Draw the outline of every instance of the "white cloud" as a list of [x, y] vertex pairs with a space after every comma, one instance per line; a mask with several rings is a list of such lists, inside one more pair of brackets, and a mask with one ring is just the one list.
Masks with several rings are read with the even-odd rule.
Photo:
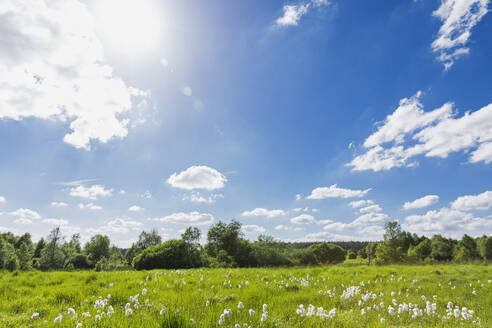
[[45, 219], [41, 220], [41, 222], [46, 224], [60, 226], [67, 225], [68, 223], [68, 221], [64, 219], [46, 218], [48, 219]]
[[472, 215], [473, 214], [447, 208], [441, 208], [443, 209], [429, 211], [423, 215], [415, 215], [407, 216], [402, 225], [402, 229], [413, 233], [429, 235], [439, 234], [455, 238], [461, 238], [465, 234], [473, 236], [479, 236], [484, 234], [489, 235], [492, 233], [491, 219], [477, 218]]
[[375, 203], [371, 200], [361, 200], [357, 201], [353, 201], [348, 204], [353, 208], [357, 208], [374, 204]]
[[381, 212], [382, 210], [382, 208], [377, 204], [373, 204], [375, 205], [370, 205], [366, 207], [360, 208], [359, 211], [361, 213], [370, 213]]
[[308, 214], [302, 214], [300, 215], [290, 219], [290, 222], [296, 224], [305, 224], [314, 223], [315, 221], [315, 220], [313, 216]]
[[32, 220], [27, 218], [19, 217], [21, 218], [16, 219], [14, 222], [16, 223], [25, 225], [32, 224]]
[[329, 187], [319, 187], [314, 189], [311, 194], [305, 199], [314, 199], [337, 198], [343, 198], [362, 197], [366, 195], [371, 189], [361, 190], [355, 190], [340, 188], [337, 187], [337, 184], [334, 184]]
[[0, 203], [5, 203], [6, 201], [5, 197], [1, 196], [0, 197]]
[[169, 63], [168, 65], [168, 62], [166, 58], [161, 58], [160, 62], [163, 67], [168, 67]]
[[41, 217], [41, 215], [37, 212], [30, 209], [20, 208], [16, 210], [9, 213], [11, 215], [16, 216], [22, 219], [40, 219]]
[[56, 207], [67, 207], [68, 205], [67, 203], [63, 202], [51, 202], [51, 206]]
[[408, 160], [418, 155], [445, 158], [451, 153], [461, 151], [472, 151], [469, 161], [474, 162], [482, 161], [486, 163], [492, 162], [492, 108], [492, 103], [472, 113], [468, 112], [462, 116], [456, 118], [452, 103], [447, 103], [431, 112], [424, 112], [419, 99], [421, 93], [419, 92], [409, 99], [405, 98], [400, 101], [400, 105], [393, 114], [389, 115], [375, 133], [369, 136], [364, 143], [364, 147], [368, 150], [361, 155], [357, 156], [347, 165], [352, 166], [354, 171], [371, 170], [375, 171], [388, 170], [395, 167], [414, 166], [419, 164]]
[[242, 227], [242, 231], [247, 234], [261, 234], [266, 232], [266, 230], [264, 227], [256, 225], [243, 225]]
[[122, 189], [119, 191], [119, 194], [124, 195], [126, 194], [126, 191]]
[[113, 190], [114, 189], [105, 189], [105, 187], [101, 185], [93, 185], [89, 187], [86, 187], [82, 185], [78, 186], [70, 189], [70, 193], [69, 194], [74, 197], [87, 198], [92, 200], [96, 200], [99, 197], [107, 197], [112, 196]]
[[183, 200], [190, 200], [191, 202], [202, 203], [207, 203], [211, 204], [216, 202], [218, 198], [223, 198], [225, 197], [221, 194], [213, 194], [207, 197], [203, 196], [197, 191], [192, 191], [190, 195], [185, 195], [183, 196]]
[[184, 96], [190, 97], [192, 94], [192, 90], [189, 86], [185, 86], [187, 87], [184, 87], [182, 91]]
[[283, 16], [276, 20], [276, 24], [279, 26], [296, 26], [299, 22], [302, 16], [303, 16], [307, 13], [309, 8], [309, 4], [305, 4], [301, 5], [283, 5]]
[[89, 228], [87, 232], [94, 233], [126, 233], [130, 231], [130, 230], [137, 231], [141, 229], [142, 223], [137, 221], [120, 218], [115, 219], [110, 221], [103, 226], [96, 228]]
[[302, 195], [301, 194], [297, 194], [296, 193], [295, 198], [297, 201], [302, 199]]
[[407, 210], [414, 209], [424, 208], [429, 206], [435, 203], [439, 200], [439, 196], [437, 195], [427, 195], [423, 197], [422, 197], [411, 202], [405, 202], [403, 206], [403, 209]]
[[274, 229], [280, 231], [301, 231], [305, 229], [301, 227], [293, 227], [280, 224], [280, 225], [275, 226]]
[[214, 219], [213, 215], [208, 213], [202, 213], [195, 211], [187, 213], [181, 212], [172, 214], [161, 218], [154, 218], [150, 220], [163, 222], [168, 223], [182, 224], [193, 225], [208, 225], [213, 223]]
[[433, 16], [439, 18], [443, 23], [439, 30], [437, 39], [431, 45], [433, 52], [439, 53], [438, 59], [444, 64], [446, 70], [453, 65], [455, 60], [464, 55], [469, 53], [469, 49], [465, 46], [471, 35], [471, 31], [474, 26], [479, 23], [482, 18], [488, 11], [489, 0], [442, 0], [441, 5], [438, 9], [433, 12]]
[[285, 215], [286, 214], [284, 210], [278, 209], [270, 210], [263, 208], [256, 208], [253, 210], [249, 211], [245, 211], [240, 215], [244, 217], [251, 216], [262, 216], [270, 218], [281, 216]]
[[324, 220], [319, 220], [315, 223], [322, 225], [327, 225], [325, 224], [333, 223], [334, 221], [330, 219], [322, 219]]
[[98, 205], [92, 203], [82, 204], [84, 203], [79, 203], [78, 206], [81, 209], [98, 210], [102, 210], [102, 207]]
[[136, 195], [139, 197], [142, 198], [151, 199], [153, 196], [149, 190], [146, 190], [144, 193]]
[[482, 193], [477, 195], [467, 195], [459, 197], [451, 203], [452, 208], [456, 210], [463, 211], [487, 210], [492, 207], [492, 191], [486, 191]]
[[315, 213], [319, 212], [321, 210], [313, 208], [311, 211]]
[[130, 207], [129, 206], [128, 211], [136, 212], [139, 212], [144, 210], [145, 209], [137, 205], [134, 205]]
[[97, 181], [97, 179], [79, 179], [81, 180], [68, 181], [62, 182], [55, 182], [56, 185], [64, 186], [69, 187], [73, 187], [86, 184], [87, 183]]
[[282, 9], [283, 11], [283, 16], [277, 19], [275, 22], [277, 26], [297, 26], [300, 20], [303, 16], [307, 14], [311, 7], [312, 4], [314, 8], [320, 8], [332, 4], [327, 0], [312, 0], [307, 3], [303, 4], [284, 5]]
[[66, 134], [62, 140], [78, 148], [90, 149], [90, 140], [97, 140], [104, 143], [113, 138], [124, 138], [128, 132], [129, 115], [132, 109], [132, 98], [148, 97], [149, 93], [127, 86], [123, 80], [113, 76], [112, 68], [104, 62], [103, 49], [95, 31], [94, 21], [85, 4], [77, 0], [27, 1], [4, 0], [0, 6], [2, 17], [0, 32], [3, 44], [0, 48], [0, 118], [18, 120], [30, 117], [53, 120], [70, 124], [71, 133]]
[[167, 181], [173, 187], [187, 190], [200, 189], [213, 190], [220, 189], [224, 187], [224, 183], [227, 182], [227, 178], [223, 174], [216, 170], [212, 168], [205, 166], [192, 166], [187, 169], [179, 173], [180, 174], [174, 173], [172, 174]]

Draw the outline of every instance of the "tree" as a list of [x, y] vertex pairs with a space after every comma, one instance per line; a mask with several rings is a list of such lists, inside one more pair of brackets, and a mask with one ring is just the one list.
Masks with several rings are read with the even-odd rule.
[[28, 247], [25, 241], [19, 245], [19, 247], [16, 252], [19, 264], [19, 268], [26, 271], [32, 269], [32, 261], [30, 252]]
[[108, 236], [98, 234], [92, 237], [89, 242], [86, 243], [85, 247], [85, 251], [88, 255], [90, 261], [95, 264], [102, 258], [109, 258], [109, 251], [110, 241]]
[[477, 244], [478, 251], [481, 257], [485, 260], [492, 260], [492, 237], [488, 237], [484, 235], [483, 237], [479, 238], [478, 237]]
[[402, 233], [401, 227], [398, 223], [398, 221], [394, 220], [396, 221], [392, 221], [386, 222], [385, 227], [384, 240], [390, 242], [392, 247], [396, 248], [397, 246], [397, 242], [399, 238]]
[[312, 251], [316, 259], [316, 264], [333, 264], [340, 263], [345, 261], [346, 254], [344, 250], [339, 246], [330, 243], [322, 242], [323, 243], [314, 244], [308, 248]]
[[366, 252], [368, 260], [368, 265], [372, 264], [371, 263], [371, 260], [375, 258], [376, 254], [376, 251], [378, 243], [374, 242], [370, 242], [366, 247]]
[[425, 239], [412, 249], [413, 254], [408, 253], [410, 254], [408, 255], [415, 256], [415, 258], [419, 260], [423, 260], [428, 257], [430, 256], [432, 249], [431, 241], [427, 238], [425, 238]]
[[477, 245], [475, 240], [466, 234], [465, 234], [456, 246], [455, 259], [459, 261], [469, 261], [475, 259], [479, 257], [479, 254], [477, 250]]
[[439, 235], [434, 235], [431, 241], [431, 252], [430, 257], [435, 260], [440, 261], [446, 261], [451, 260], [453, 256], [452, 252], [453, 248], [449, 241]]
[[46, 245], [46, 243], [43, 238], [41, 238], [36, 245], [33, 256], [33, 258], [40, 258], [41, 256], [41, 252]]
[[247, 240], [242, 240], [241, 223], [234, 220], [230, 223], [226, 224], [220, 221], [209, 229], [207, 236], [208, 244], [204, 247], [208, 255], [216, 259], [219, 263], [223, 262], [219, 258], [224, 260], [233, 259], [234, 263], [224, 263], [228, 266], [233, 266], [238, 265], [247, 267], [251, 260], [251, 255], [252, 249]]
[[171, 269], [190, 268], [194, 266], [194, 264], [187, 255], [185, 242], [182, 240], [169, 240], [161, 244], [152, 246], [146, 249], [134, 258], [133, 263], [134, 268], [138, 270], [165, 269]]
[[19, 269], [19, 261], [16, 254], [15, 253], [11, 253], [7, 259], [5, 265], [5, 269], [6, 269], [11, 272]]
[[15, 252], [15, 250], [12, 244], [5, 240], [3, 236], [0, 236], [0, 269], [4, 269], [6, 268], [6, 264], [8, 260]]
[[74, 248], [77, 254], [82, 252], [82, 249], [80, 239], [81, 238], [79, 233], [77, 233], [72, 235], [70, 243]]
[[42, 249], [41, 254], [40, 263], [41, 267], [45, 270], [56, 269], [62, 269], [64, 262], [64, 257], [63, 253], [60, 248], [61, 243], [63, 239], [59, 226], [50, 232], [46, 246]]
[[142, 250], [143, 250], [152, 246], [162, 243], [162, 239], [160, 235], [158, 233], [156, 229], [152, 229], [150, 232], [142, 231], [136, 244], [136, 247]]

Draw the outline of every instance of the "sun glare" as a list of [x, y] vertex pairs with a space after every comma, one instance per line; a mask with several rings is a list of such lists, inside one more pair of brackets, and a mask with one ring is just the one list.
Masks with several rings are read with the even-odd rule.
[[103, 39], [105, 44], [109, 46], [114, 50], [133, 56], [137, 55], [140, 56], [148, 53], [155, 49], [160, 40], [163, 26], [159, 8], [157, 1], [153, 0], [146, 0], [142, 1], [134, 0], [106, 0], [98, 3], [97, 12]]

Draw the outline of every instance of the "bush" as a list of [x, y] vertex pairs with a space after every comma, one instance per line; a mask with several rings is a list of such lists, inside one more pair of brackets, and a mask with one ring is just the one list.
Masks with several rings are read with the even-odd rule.
[[492, 237], [483, 236], [477, 240], [477, 246], [479, 254], [484, 260], [492, 260]]
[[325, 242], [317, 244], [312, 245], [307, 249], [311, 249], [316, 259], [317, 264], [334, 264], [344, 262], [346, 254], [344, 250], [339, 246]]
[[351, 251], [349, 251], [347, 256], [349, 260], [350, 259], [355, 259], [357, 258], [357, 254], [355, 252]]
[[199, 266], [201, 263], [196, 263], [195, 258], [197, 255], [199, 259], [199, 254], [190, 253], [188, 245], [181, 240], [169, 240], [161, 244], [149, 247], [143, 251], [133, 259], [133, 267], [138, 270], [147, 269], [145, 270], [158, 269], [170, 269], [189, 268]]
[[71, 261], [75, 269], [87, 269], [91, 268], [91, 265], [87, 256], [88, 255], [82, 254], [76, 254]]
[[18, 258], [15, 254], [11, 254], [7, 259], [5, 263], [5, 269], [6, 269], [11, 272], [17, 270], [19, 270], [20, 266]]

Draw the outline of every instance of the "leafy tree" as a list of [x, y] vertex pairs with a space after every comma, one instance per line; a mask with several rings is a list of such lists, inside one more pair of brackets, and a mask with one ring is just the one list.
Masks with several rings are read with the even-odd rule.
[[138, 270], [144, 269], [148, 270], [153, 269], [169, 269], [190, 268], [194, 265], [187, 256], [187, 247], [183, 240], [169, 240], [161, 244], [152, 246], [146, 249], [134, 258], [133, 263], [134, 268]]
[[[238, 221], [233, 220], [230, 224], [226, 224], [220, 221], [209, 229], [207, 236], [208, 244], [204, 247], [208, 255], [216, 259], [216, 263], [224, 263], [228, 266], [233, 266], [237, 265], [242, 266], [252, 266], [254, 258], [251, 254], [253, 250], [249, 242], [242, 238], [241, 225]], [[232, 263], [228, 262], [230, 258], [234, 259]]]
[[368, 258], [367, 257], [367, 255], [366, 248], [361, 248], [363, 249], [360, 249], [357, 253], [358, 256], [364, 259]]
[[475, 240], [466, 234], [465, 234], [456, 246], [455, 257], [456, 260], [461, 261], [469, 261], [475, 259], [479, 257], [479, 254], [477, 250], [477, 245]]
[[74, 248], [77, 254], [78, 253], [82, 253], [82, 249], [80, 240], [81, 238], [80, 234], [78, 233], [72, 235], [70, 243]]
[[371, 263], [371, 260], [375, 258], [376, 256], [376, 251], [378, 243], [374, 242], [370, 242], [366, 247], [366, 252], [368, 260], [368, 265], [372, 264]]
[[479, 254], [484, 260], [492, 260], [492, 237], [488, 237], [484, 235], [483, 237], [477, 239], [477, 246]]
[[315, 244], [309, 247], [312, 251], [315, 257], [317, 264], [333, 264], [340, 263], [345, 261], [346, 255], [345, 251], [339, 246], [330, 243], [322, 242], [322, 243]]
[[136, 244], [136, 247], [142, 250], [146, 249], [152, 246], [158, 245], [158, 244], [162, 243], [162, 239], [160, 235], [158, 233], [156, 229], [152, 229], [151, 231], [147, 232], [146, 231], [142, 231]]
[[1, 268], [5, 269], [6, 268], [6, 264], [9, 258], [14, 254], [15, 250], [12, 244], [5, 240], [3, 236], [0, 236], [0, 270]]
[[18, 250], [17, 248], [16, 253], [18, 260], [19, 264], [19, 268], [22, 270], [31, 270], [32, 268], [32, 261], [31, 256], [27, 242], [26, 243], [25, 241], [20, 244]]
[[357, 258], [357, 254], [353, 251], [349, 251], [347, 255], [348, 259], [355, 259]]
[[7, 259], [5, 265], [5, 269], [6, 269], [11, 272], [19, 269], [20, 267], [18, 258], [16, 254], [15, 253], [11, 253]]
[[410, 249], [409, 251], [409, 255], [414, 257], [419, 260], [423, 260], [428, 257], [430, 256], [432, 249], [431, 241], [430, 240], [426, 238], [417, 245], [418, 246], [413, 247], [412, 252], [414, 253], [410, 254]]
[[92, 237], [89, 242], [87, 242], [84, 249], [88, 256], [90, 261], [95, 264], [102, 258], [109, 258], [109, 251], [110, 241], [108, 236], [98, 234]]
[[185, 231], [181, 236], [184, 244], [186, 255], [189, 261], [189, 265], [192, 267], [198, 267], [202, 265], [201, 250], [201, 246], [199, 242], [200, 240], [201, 233], [198, 228], [188, 227]]
[[74, 269], [80, 269], [82, 270], [91, 268], [91, 264], [87, 255], [78, 253], [80, 254], [76, 254], [71, 260], [71, 264], [73, 265]]
[[56, 269], [62, 269], [64, 262], [64, 255], [60, 248], [63, 238], [59, 226], [50, 232], [46, 246], [42, 249], [41, 253], [40, 264], [41, 268], [45, 270]]
[[430, 257], [435, 260], [440, 261], [446, 261], [451, 260], [453, 256], [452, 252], [453, 248], [449, 241], [439, 235], [434, 235], [431, 241], [431, 252]]
[[41, 252], [46, 245], [46, 243], [44, 239], [42, 237], [37, 243], [34, 251], [33, 258], [40, 258], [41, 256]]

